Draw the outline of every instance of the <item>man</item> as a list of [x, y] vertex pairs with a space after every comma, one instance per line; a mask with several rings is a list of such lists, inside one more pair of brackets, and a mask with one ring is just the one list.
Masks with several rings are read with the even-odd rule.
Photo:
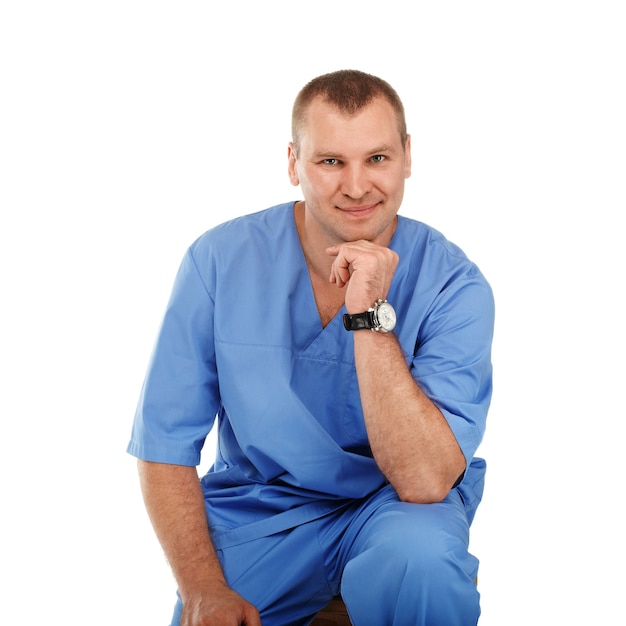
[[[358, 71], [339, 71], [313, 79], [298, 95], [293, 110], [293, 140], [287, 152], [290, 182], [301, 187], [304, 200], [285, 204], [227, 222], [203, 234], [188, 250], [177, 276], [139, 402], [129, 452], [139, 458], [140, 479], [147, 510], [177, 582], [179, 596], [172, 624], [234, 626], [305, 624], [334, 596], [341, 592], [354, 625], [469, 625], [478, 622], [477, 560], [468, 553], [469, 527], [482, 493], [485, 462], [473, 456], [483, 436], [491, 389], [492, 290], [480, 272], [457, 247], [428, 226], [398, 215], [412, 163], [401, 99], [385, 81]], [[214, 465], [200, 481], [195, 470], [205, 438], [217, 416], [218, 448]]]

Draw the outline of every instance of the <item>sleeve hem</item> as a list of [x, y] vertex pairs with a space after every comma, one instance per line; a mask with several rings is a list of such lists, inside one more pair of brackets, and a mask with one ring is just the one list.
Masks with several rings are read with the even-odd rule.
[[200, 462], [200, 455], [195, 452], [187, 452], [180, 450], [174, 450], [162, 448], [156, 448], [143, 445], [131, 440], [126, 449], [127, 453], [137, 458], [145, 461], [177, 465], [192, 466], [198, 466]]

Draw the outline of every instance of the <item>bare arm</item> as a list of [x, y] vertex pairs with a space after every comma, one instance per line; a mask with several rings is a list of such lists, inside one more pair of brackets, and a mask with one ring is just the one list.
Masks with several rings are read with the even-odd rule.
[[173, 571], [183, 603], [181, 626], [260, 626], [261, 622], [257, 610], [228, 586], [210, 537], [202, 492], [196, 469], [192, 467], [154, 463], [139, 460], [138, 465], [141, 487], [147, 511], [158, 539]]
[[[373, 454], [379, 466], [402, 500], [419, 503], [437, 502], [442, 500], [465, 469], [465, 458], [443, 414], [420, 389], [410, 374], [397, 341], [394, 335], [361, 330], [354, 332], [355, 358], [360, 394], [366, 426]], [[349, 313], [359, 313], [366, 310], [379, 298], [385, 298], [398, 262], [396, 252], [366, 241], [357, 241], [335, 246], [326, 251], [335, 258], [329, 279], [340, 287], [347, 284], [345, 303]]]
[[354, 338], [356, 367], [365, 422], [373, 454], [381, 470], [396, 490], [402, 500], [420, 503], [438, 502], [442, 500], [465, 469], [465, 458], [444, 416], [420, 389], [411, 376], [395, 336], [367, 331], [357, 331]]

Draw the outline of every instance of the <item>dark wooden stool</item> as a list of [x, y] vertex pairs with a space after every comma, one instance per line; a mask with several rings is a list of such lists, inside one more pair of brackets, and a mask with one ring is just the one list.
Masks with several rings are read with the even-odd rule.
[[348, 616], [347, 610], [341, 596], [338, 596], [334, 598], [319, 612], [311, 623], [311, 626], [351, 626], [351, 622]]
[[[349, 618], [347, 610], [341, 596], [336, 596], [319, 612], [311, 623], [311, 626], [351, 626], [351, 622]], [[473, 580], [477, 585], [477, 577]]]

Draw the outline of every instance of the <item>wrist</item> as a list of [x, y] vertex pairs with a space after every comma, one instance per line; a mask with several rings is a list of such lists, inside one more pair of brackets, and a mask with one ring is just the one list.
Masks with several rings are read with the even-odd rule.
[[365, 310], [361, 312], [344, 314], [343, 321], [345, 329], [349, 331], [366, 330], [368, 329], [376, 332], [387, 333], [391, 332], [395, 328], [396, 322], [396, 313], [392, 305], [386, 300], [379, 299]]
[[218, 577], [214, 578], [208, 577], [201, 580], [185, 581], [181, 584], [178, 580], [178, 592], [183, 603], [188, 602], [194, 598], [199, 598], [203, 597], [210, 598], [219, 597], [231, 589], [223, 577]]

